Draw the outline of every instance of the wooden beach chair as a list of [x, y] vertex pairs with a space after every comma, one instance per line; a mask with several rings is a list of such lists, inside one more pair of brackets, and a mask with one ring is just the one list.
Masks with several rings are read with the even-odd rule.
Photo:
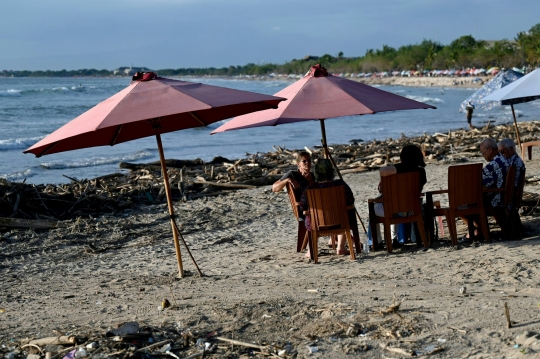
[[293, 212], [298, 223], [297, 240], [297, 252], [301, 252], [304, 248], [303, 243], [307, 243], [310, 234], [306, 230], [304, 222], [301, 219], [300, 215], [302, 212], [301, 205], [299, 199], [297, 199], [292, 186], [290, 183], [287, 183], [286, 186], [287, 191]]
[[[427, 204], [426, 208], [430, 208], [432, 212], [429, 216], [445, 216], [451, 237], [452, 245], [457, 246], [457, 231], [455, 218], [459, 216], [467, 217], [472, 216], [478, 217], [480, 227], [485, 241], [489, 241], [489, 228], [487, 222], [483, 200], [482, 179], [482, 163], [473, 164], [450, 166], [448, 169], [448, 190], [443, 190], [426, 192], [426, 198]], [[441, 208], [433, 208], [433, 195], [448, 194], [449, 202], [449, 206]], [[468, 230], [472, 239], [474, 235], [474, 225], [471, 219]]]
[[[419, 172], [410, 172], [381, 177], [382, 189], [383, 197], [374, 199], [368, 199], [368, 205], [373, 247], [375, 251], [378, 249], [377, 224], [382, 223], [384, 227], [384, 235], [388, 253], [392, 253], [392, 240], [390, 230], [390, 225], [394, 224], [409, 223], [413, 222], [417, 224], [424, 247], [428, 247], [421, 206], [420, 180], [420, 176]], [[383, 203], [385, 217], [376, 217], [374, 208], [375, 203]], [[410, 215], [403, 217], [395, 214], [409, 212]]]
[[329, 236], [343, 234], [347, 237], [351, 259], [355, 259], [353, 240], [349, 222], [345, 196], [345, 187], [341, 185], [333, 187], [323, 188], [307, 189], [306, 194], [308, 201], [308, 210], [304, 213], [310, 216], [312, 230], [310, 237], [311, 240], [310, 253], [314, 263], [318, 263], [318, 237]]

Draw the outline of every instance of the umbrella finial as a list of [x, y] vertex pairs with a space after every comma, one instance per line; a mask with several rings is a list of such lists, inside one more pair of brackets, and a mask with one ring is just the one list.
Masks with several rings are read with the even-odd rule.
[[329, 74], [327, 70], [319, 64], [316, 64], [310, 68], [310, 72], [309, 73], [310, 77], [327, 77]]
[[132, 80], [133, 81], [149, 81], [157, 78], [158, 77], [156, 73], [154, 72], [137, 72], [133, 75]]

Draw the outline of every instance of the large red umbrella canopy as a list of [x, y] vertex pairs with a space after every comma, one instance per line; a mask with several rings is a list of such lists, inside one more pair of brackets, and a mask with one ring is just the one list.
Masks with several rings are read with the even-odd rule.
[[346, 116], [370, 114], [389, 111], [416, 109], [435, 109], [436, 107], [366, 85], [362, 83], [330, 75], [320, 64], [312, 67], [306, 76], [275, 94], [275, 96], [284, 97], [289, 101], [280, 103], [277, 109], [258, 112], [237, 117], [214, 130], [211, 134], [231, 130], [263, 126], [275, 126], [281, 124]]
[[180, 277], [184, 275], [179, 242], [179, 235], [183, 242], [198, 271], [202, 275], [177, 226], [170, 191], [169, 183], [160, 134], [173, 131], [208, 125], [217, 121], [251, 112], [277, 107], [278, 103], [286, 99], [271, 96], [196, 83], [160, 78], [154, 73], [136, 73], [130, 86], [102, 102], [52, 133], [23, 152], [32, 153], [38, 157], [48, 154], [90, 147], [111, 145], [153, 135], [156, 135], [172, 228]]
[[135, 80], [128, 87], [102, 102], [60, 128], [23, 152], [32, 153], [37, 156], [90, 147], [112, 145], [148, 136], [179, 130], [203, 126], [225, 119], [244, 114], [276, 107], [283, 98], [197, 83], [162, 78], [152, 73], [145, 73], [145, 79]]

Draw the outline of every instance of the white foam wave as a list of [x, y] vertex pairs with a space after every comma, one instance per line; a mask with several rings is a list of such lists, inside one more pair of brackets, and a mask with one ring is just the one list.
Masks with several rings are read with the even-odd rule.
[[21, 149], [25, 149], [31, 146], [35, 143], [42, 139], [44, 137], [33, 137], [29, 138], [25, 138], [11, 139], [0, 140], [0, 150], [8, 150]]
[[411, 95], [407, 95], [406, 97], [413, 100], [426, 103], [443, 103], [446, 102], [442, 99], [435, 97], [419, 96]]
[[139, 152], [132, 154], [124, 156], [104, 157], [96, 157], [85, 159], [81, 159], [74, 161], [53, 161], [41, 163], [40, 166], [44, 168], [51, 169], [59, 169], [74, 168], [89, 167], [121, 162], [122, 161], [130, 161], [143, 159], [153, 157], [152, 153], [148, 151], [139, 151]]
[[25, 169], [27, 170], [24, 170], [8, 174], [0, 174], [0, 178], [3, 178], [8, 180], [9, 181], [15, 181], [20, 180], [34, 176], [33, 170], [29, 169]]
[[1, 91], [0, 92], [0, 96], [21, 96], [21, 90], [13, 89], [7, 89], [9, 90]]

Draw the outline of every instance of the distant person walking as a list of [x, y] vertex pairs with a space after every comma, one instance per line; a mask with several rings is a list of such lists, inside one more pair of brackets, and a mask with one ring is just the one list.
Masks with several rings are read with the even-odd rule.
[[471, 129], [475, 128], [472, 125], [472, 120], [473, 112], [475, 108], [476, 107], [469, 102], [466, 106], [466, 116], [470, 130]]

